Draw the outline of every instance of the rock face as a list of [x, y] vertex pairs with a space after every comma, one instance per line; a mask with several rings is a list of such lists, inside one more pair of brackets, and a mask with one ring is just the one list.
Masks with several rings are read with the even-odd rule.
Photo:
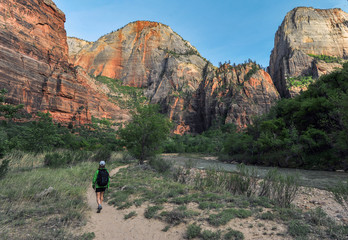
[[315, 56], [323, 55], [345, 59], [348, 57], [348, 14], [339, 9], [331, 9], [325, 10], [301, 7], [294, 9], [287, 14], [275, 36], [274, 48], [271, 54], [269, 72], [282, 98], [297, 95], [299, 90], [303, 90], [306, 88], [289, 88], [289, 78], [301, 76], [311, 76], [315, 78], [332, 71], [337, 67], [341, 67], [340, 61], [329, 63]]
[[249, 63], [233, 67], [228, 64], [223, 64], [220, 68], [215, 71], [208, 73], [203, 87], [200, 92], [199, 102], [202, 109], [200, 110], [202, 118], [199, 122], [203, 124], [202, 128], [206, 129], [215, 122], [226, 123], [234, 123], [241, 128], [243, 128], [252, 123], [252, 117], [261, 115], [267, 113], [271, 107], [280, 97], [278, 92], [275, 87], [269, 74], [263, 70], [257, 65], [253, 63]]
[[270, 106], [279, 96], [268, 74], [260, 69], [244, 82], [244, 75], [253, 67], [247, 66], [238, 70], [226, 65], [226, 69], [217, 69], [200, 55], [190, 43], [184, 40], [167, 26], [156, 22], [138, 21], [129, 24], [118, 30], [102, 37], [96, 42], [88, 42], [74, 38], [68, 38], [70, 60], [74, 65], [83, 67], [90, 74], [96, 76], [100, 75], [115, 79], [120, 79], [124, 85], [145, 88], [145, 95], [150, 99], [151, 103], [159, 103], [163, 110], [176, 125], [175, 133], [181, 134], [188, 131], [193, 132], [200, 132], [208, 129], [216, 119], [222, 119], [227, 123], [234, 123], [243, 128], [251, 122], [252, 116], [267, 112]]
[[127, 113], [108, 101], [107, 97], [99, 91], [91, 78], [85, 73], [69, 64], [66, 32], [64, 28], [65, 16], [51, 0], [0, 0], [0, 89], [4, 88], [8, 90], [7, 100], [11, 103], [18, 104], [24, 104], [27, 112], [49, 111], [56, 120], [63, 122], [70, 122], [73, 118], [83, 123], [88, 122], [92, 116], [112, 118], [122, 121], [128, 119]]

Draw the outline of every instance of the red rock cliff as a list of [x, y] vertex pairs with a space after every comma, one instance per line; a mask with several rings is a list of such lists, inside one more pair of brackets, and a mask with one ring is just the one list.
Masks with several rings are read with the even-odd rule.
[[[267, 112], [273, 102], [279, 97], [269, 76], [266, 72], [260, 70], [245, 82], [243, 77], [251, 67], [245, 67], [241, 70], [232, 70], [228, 69], [223, 73], [202, 57], [190, 43], [184, 40], [167, 26], [156, 22], [138, 21], [127, 25], [123, 28], [102, 37], [97, 42], [88, 42], [74, 38], [68, 38], [70, 58], [71, 62], [84, 68], [91, 74], [96, 76], [101, 75], [122, 80], [125, 85], [145, 88], [145, 93], [152, 103], [159, 103], [163, 110], [176, 125], [175, 133], [181, 134], [188, 131], [195, 132], [201, 132], [208, 129], [216, 119], [222, 119], [227, 123], [235, 123], [240, 127], [244, 127], [251, 122], [251, 117]], [[225, 88], [226, 92], [220, 89]]]
[[28, 112], [49, 111], [57, 121], [68, 122], [75, 117], [82, 123], [90, 121], [91, 116], [113, 118], [121, 122], [129, 118], [127, 113], [108, 101], [106, 96], [98, 91], [92, 79], [86, 74], [73, 68], [69, 64], [66, 32], [64, 28], [65, 16], [51, 0], [0, 0], [0, 88], [6, 88], [8, 92], [7, 100], [11, 103], [17, 104], [22, 103]]

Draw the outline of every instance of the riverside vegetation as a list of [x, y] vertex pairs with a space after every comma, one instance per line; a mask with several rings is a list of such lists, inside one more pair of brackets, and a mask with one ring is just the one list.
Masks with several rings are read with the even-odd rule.
[[[93, 172], [98, 161], [106, 160], [111, 168], [133, 159], [123, 150], [126, 145], [130, 154], [140, 159], [139, 164], [145, 159], [151, 159], [149, 163], [131, 167], [116, 175], [110, 190], [109, 203], [121, 209], [148, 204], [145, 218], [156, 218], [169, 224], [164, 231], [177, 224], [187, 223], [186, 238], [215, 239], [243, 239], [243, 233], [228, 226], [232, 219], [242, 219], [253, 218], [281, 223], [286, 226], [286, 231], [277, 230], [276, 226], [264, 229], [266, 235], [284, 235], [299, 239], [316, 238], [341, 239], [348, 235], [347, 226], [338, 225], [327, 217], [321, 209], [304, 212], [291, 205], [292, 199], [297, 193], [296, 177], [282, 176], [271, 170], [265, 179], [258, 179], [256, 171], [241, 165], [237, 174], [216, 170], [200, 171], [189, 168], [176, 168], [153, 156], [162, 149], [168, 152], [197, 152], [213, 154], [224, 153], [220, 158], [226, 161], [237, 161], [247, 164], [262, 164], [274, 166], [297, 167], [321, 169], [341, 169], [345, 167], [348, 145], [347, 84], [344, 80], [348, 78], [348, 65], [344, 64], [344, 69], [323, 77], [309, 87], [307, 91], [295, 98], [281, 100], [267, 115], [255, 120], [255, 124], [244, 131], [237, 131], [234, 125], [217, 125], [200, 135], [168, 136], [170, 125], [166, 119], [157, 113], [157, 108], [152, 106], [138, 106], [133, 113], [133, 122], [117, 131], [111, 122], [105, 119], [94, 119], [89, 125], [79, 125], [74, 119], [66, 126], [54, 123], [48, 113], [39, 113], [34, 117], [20, 114], [22, 106], [4, 105], [6, 91], [2, 91], [0, 97], [0, 112], [4, 118], [0, 123], [0, 179], [1, 183], [0, 228], [0, 237], [6, 239], [93, 239], [93, 232], [79, 235], [71, 230], [86, 224], [85, 213], [87, 209], [85, 194], [91, 178], [85, 172]], [[348, 185], [343, 183], [332, 189], [338, 202], [347, 208], [348, 196]], [[136, 131], [138, 137], [132, 138], [135, 125], [146, 124]], [[129, 219], [137, 215], [132, 211], [123, 217]], [[143, 138], [148, 141], [136, 141]], [[149, 134], [147, 128], [153, 129]]]

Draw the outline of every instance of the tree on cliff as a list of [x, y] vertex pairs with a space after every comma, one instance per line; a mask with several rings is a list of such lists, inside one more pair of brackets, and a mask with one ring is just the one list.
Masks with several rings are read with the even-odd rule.
[[132, 121], [118, 131], [118, 134], [123, 144], [133, 156], [139, 159], [139, 163], [142, 164], [146, 158], [153, 156], [158, 153], [159, 153], [161, 149], [161, 145], [168, 136], [170, 132], [170, 128], [171, 124], [170, 121], [158, 112], [158, 105], [148, 105], [144, 106], [137, 107], [137, 109], [132, 115]]
[[5, 104], [5, 96], [7, 92], [7, 90], [6, 89], [2, 89], [1, 91], [0, 89], [0, 116], [3, 116], [11, 122], [18, 112], [20, 110], [24, 108], [24, 105], [22, 104], [17, 105]]

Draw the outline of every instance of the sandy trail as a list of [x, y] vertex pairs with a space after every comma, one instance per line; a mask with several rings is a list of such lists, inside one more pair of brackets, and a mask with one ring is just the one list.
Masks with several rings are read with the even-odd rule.
[[[95, 240], [148, 240], [160, 240], [164, 239], [169, 240], [173, 240], [184, 239], [183, 235], [185, 230], [183, 226], [172, 227], [168, 232], [161, 231], [166, 225], [160, 221], [144, 218], [144, 212], [147, 205], [142, 206], [138, 208], [134, 207], [126, 210], [117, 210], [112, 206], [108, 205], [104, 201], [101, 213], [97, 213], [96, 210], [97, 206], [95, 193], [92, 187], [88, 188], [87, 196], [88, 204], [90, 208], [89, 219], [85, 227], [84, 232], [95, 232]], [[133, 219], [124, 220], [124, 215], [132, 211], [136, 211], [138, 215], [132, 218]], [[110, 172], [111, 176], [115, 175], [120, 169], [128, 167], [126, 166], [122, 166], [114, 169]]]

